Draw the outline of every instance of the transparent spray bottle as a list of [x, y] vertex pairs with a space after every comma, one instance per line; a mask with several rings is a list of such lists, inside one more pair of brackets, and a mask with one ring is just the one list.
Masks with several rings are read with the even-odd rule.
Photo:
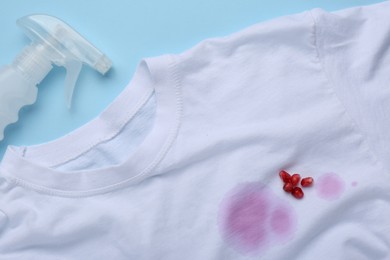
[[46, 15], [32, 15], [18, 19], [17, 23], [31, 39], [32, 43], [24, 49], [15, 59], [12, 64], [0, 68], [0, 142], [4, 136], [4, 130], [6, 126], [17, 121], [19, 111], [23, 106], [35, 103], [38, 90], [37, 86], [53, 68], [53, 64], [65, 67], [67, 72], [65, 80], [65, 98], [69, 109], [70, 107], [74, 88], [83, 64], [87, 64], [99, 72], [104, 75], [111, 67], [111, 61], [100, 51], [67, 24], [55, 17]]

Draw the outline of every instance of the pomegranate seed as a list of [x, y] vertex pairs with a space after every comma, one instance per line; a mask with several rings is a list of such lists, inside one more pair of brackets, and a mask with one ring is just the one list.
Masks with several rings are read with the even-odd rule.
[[301, 181], [302, 188], [303, 187], [308, 187], [312, 185], [314, 180], [313, 179], [312, 177], [305, 177], [307, 178], [303, 178]]
[[297, 199], [302, 199], [304, 195], [304, 193], [300, 187], [294, 187], [292, 191], [292, 195]]
[[279, 175], [283, 182], [285, 183], [289, 183], [291, 179], [291, 177], [289, 173], [283, 170], [281, 171], [280, 171]]
[[299, 174], [293, 174], [291, 177], [291, 182], [293, 186], [299, 185], [297, 184], [299, 183], [301, 176]]
[[288, 192], [292, 192], [293, 188], [293, 185], [289, 182], [287, 183], [285, 183], [283, 187], [284, 191]]

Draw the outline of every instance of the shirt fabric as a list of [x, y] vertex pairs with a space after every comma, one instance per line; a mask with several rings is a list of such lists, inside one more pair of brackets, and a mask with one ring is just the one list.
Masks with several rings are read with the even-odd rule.
[[[390, 1], [377, 4], [347, 9], [331, 13], [317, 9], [264, 22], [226, 37], [206, 40], [184, 53], [145, 59], [139, 65], [130, 83], [120, 95], [99, 117], [77, 130], [55, 141], [36, 146], [8, 148], [0, 167], [0, 259], [174, 259], [243, 259], [298, 260], [327, 259], [357, 260], [390, 259], [390, 17]], [[299, 200], [283, 190], [283, 183], [278, 174], [281, 169], [315, 179], [312, 187], [303, 188], [304, 197]]]

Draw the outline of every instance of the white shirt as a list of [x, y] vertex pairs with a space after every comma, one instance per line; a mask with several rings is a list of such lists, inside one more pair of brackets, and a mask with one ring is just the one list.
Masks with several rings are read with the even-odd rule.
[[[374, 5], [354, 8], [331, 13], [318, 9], [261, 23], [224, 38], [206, 40], [182, 54], [161, 56], [142, 61], [131, 81], [122, 94], [96, 119], [67, 136], [49, 143], [30, 147], [9, 147], [0, 167], [0, 259], [228, 259], [310, 260], [315, 259], [390, 259], [390, 80], [390, 1]], [[298, 200], [284, 190], [278, 171], [283, 170], [314, 178], [313, 187], [303, 188], [304, 197]]]

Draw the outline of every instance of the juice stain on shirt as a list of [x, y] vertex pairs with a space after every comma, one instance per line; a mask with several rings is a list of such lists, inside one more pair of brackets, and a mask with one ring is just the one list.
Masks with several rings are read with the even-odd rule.
[[316, 183], [316, 190], [319, 197], [326, 200], [334, 200], [340, 198], [343, 193], [345, 189], [345, 183], [337, 174], [333, 173], [327, 173], [318, 178], [318, 179]]
[[226, 241], [234, 248], [242, 253], [260, 253], [270, 247], [287, 241], [291, 239], [296, 228], [296, 218], [294, 210], [288, 203], [279, 198], [267, 187], [260, 183], [247, 183], [240, 185], [231, 192], [224, 201], [221, 208], [221, 217], [220, 221], [222, 232]]

